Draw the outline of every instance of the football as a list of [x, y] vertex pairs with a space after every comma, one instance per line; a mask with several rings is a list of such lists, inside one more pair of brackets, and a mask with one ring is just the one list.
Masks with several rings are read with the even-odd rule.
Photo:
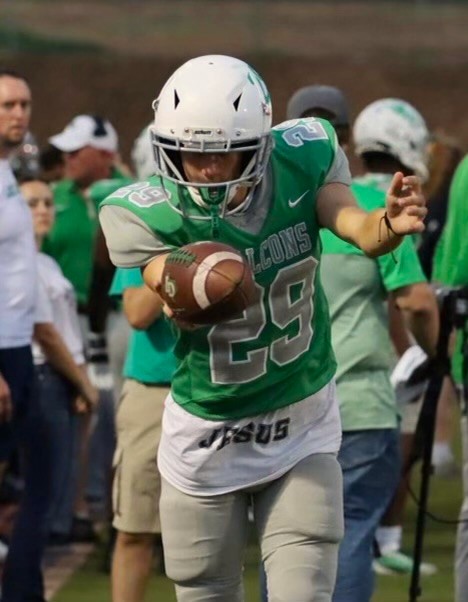
[[254, 301], [256, 290], [252, 272], [248, 263], [240, 252], [228, 245], [211, 241], [204, 241], [186, 245], [171, 252], [166, 259], [159, 294], [174, 313], [175, 318], [195, 325], [210, 325], [231, 319], [242, 313], [245, 308]]

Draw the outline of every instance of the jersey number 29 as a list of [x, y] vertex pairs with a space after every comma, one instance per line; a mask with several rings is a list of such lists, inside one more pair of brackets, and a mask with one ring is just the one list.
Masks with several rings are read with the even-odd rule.
[[[209, 333], [211, 379], [214, 384], [238, 384], [250, 382], [266, 374], [268, 358], [277, 366], [283, 366], [294, 361], [309, 349], [313, 333], [312, 326], [314, 282], [315, 274], [318, 263], [314, 258], [310, 257], [297, 263], [279, 270], [270, 287], [267, 299], [263, 288], [257, 284], [258, 294], [258, 301], [245, 310], [242, 317], [214, 326]], [[271, 323], [279, 329], [279, 336], [267, 346], [262, 346], [244, 353], [244, 359], [235, 359], [235, 350], [242, 354], [242, 344], [248, 342], [257, 340], [268, 323], [265, 304], [269, 305]], [[294, 322], [297, 322], [297, 333], [293, 336], [281, 332]], [[293, 300], [292, 288], [299, 291]]]

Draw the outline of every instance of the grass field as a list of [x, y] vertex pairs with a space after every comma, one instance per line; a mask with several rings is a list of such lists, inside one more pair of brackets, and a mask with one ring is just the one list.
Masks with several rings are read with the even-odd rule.
[[[453, 602], [453, 555], [456, 526], [436, 523], [428, 519], [424, 552], [424, 560], [435, 563], [439, 570], [435, 576], [423, 577], [421, 602]], [[75, 575], [63, 589], [54, 597], [53, 602], [110, 602], [109, 577], [99, 571], [102, 560], [98, 551], [81, 571]], [[430, 511], [449, 519], [456, 519], [461, 499], [461, 485], [459, 479], [447, 480], [435, 478], [431, 481]], [[408, 598], [409, 577], [379, 577], [376, 593], [372, 602], [405, 602]], [[247, 553], [245, 576], [246, 602], [254, 602], [259, 600], [257, 580], [257, 555], [255, 545], [251, 545]], [[154, 577], [145, 602], [176, 602], [171, 583], [164, 577]], [[410, 501], [406, 530], [406, 550], [411, 550], [414, 531], [414, 524], [416, 512], [415, 504]]]

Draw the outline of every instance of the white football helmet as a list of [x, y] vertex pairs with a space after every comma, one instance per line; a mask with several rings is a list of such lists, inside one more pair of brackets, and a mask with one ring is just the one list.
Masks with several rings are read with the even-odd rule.
[[156, 173], [156, 168], [150, 133], [149, 129], [151, 125], [147, 125], [141, 132], [134, 142], [131, 153], [131, 158], [138, 180], [145, 180]]
[[[272, 112], [269, 92], [260, 76], [246, 63], [235, 58], [219, 55], [207, 55], [190, 60], [177, 69], [164, 86], [159, 96], [153, 103], [155, 114], [154, 125], [150, 128], [156, 162], [156, 174], [188, 188], [192, 199], [198, 204], [211, 209], [211, 214], [224, 215], [245, 209], [252, 197], [253, 191], [262, 178], [271, 150], [271, 134]], [[210, 153], [243, 152], [244, 156], [241, 173], [235, 180], [212, 184], [187, 181], [181, 162], [181, 155], [184, 151]], [[250, 189], [244, 202], [234, 209], [228, 210], [228, 204], [240, 186]], [[181, 207], [171, 206], [187, 216], [187, 209], [181, 201]]]
[[361, 155], [370, 152], [378, 152], [388, 154], [399, 160], [402, 164], [424, 180], [428, 177], [427, 158], [427, 149], [429, 134], [425, 121], [418, 111], [411, 105], [405, 101], [398, 99], [389, 98], [376, 101], [367, 106], [356, 118], [353, 129], [353, 135], [356, 154]]

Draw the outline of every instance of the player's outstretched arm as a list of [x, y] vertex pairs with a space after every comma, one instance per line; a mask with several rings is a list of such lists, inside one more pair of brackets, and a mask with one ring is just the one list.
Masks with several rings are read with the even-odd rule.
[[419, 178], [415, 176], [404, 176], [401, 172], [397, 172], [394, 176], [387, 192], [385, 209], [380, 209], [370, 212], [366, 212], [359, 208], [349, 188], [341, 184], [335, 183], [328, 184], [321, 189], [317, 201], [317, 213], [320, 225], [329, 229], [341, 238], [348, 241], [362, 249], [368, 256], [375, 257], [390, 252], [399, 245], [404, 235], [421, 232], [425, 229], [423, 221], [427, 212]]

